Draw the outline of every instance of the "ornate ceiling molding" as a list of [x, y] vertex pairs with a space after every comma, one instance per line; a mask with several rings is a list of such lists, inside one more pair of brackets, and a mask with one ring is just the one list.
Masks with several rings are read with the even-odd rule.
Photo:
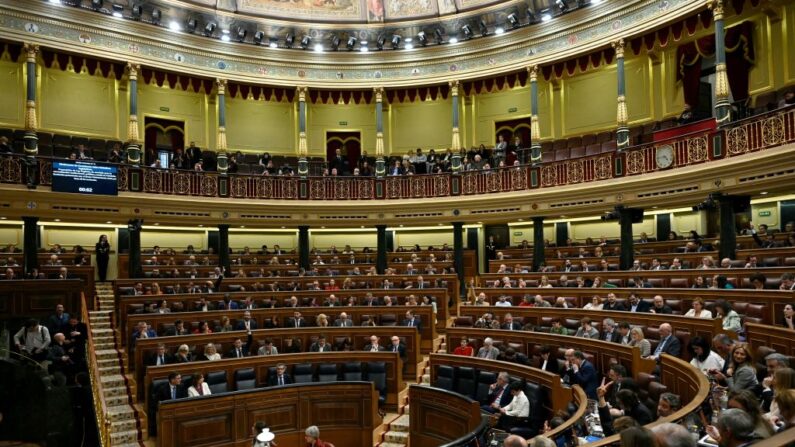
[[311, 88], [330, 88], [334, 89], [415, 86], [486, 77], [559, 61], [606, 47], [617, 38], [629, 38], [705, 9], [704, 0], [612, 0], [592, 8], [580, 9], [551, 21], [518, 29], [497, 37], [480, 38], [454, 45], [436, 46], [408, 51], [316, 53], [227, 42], [156, 28], [150, 24], [118, 19], [75, 8], [61, 7], [34, 0], [21, 0], [0, 10], [0, 38], [38, 44], [102, 58], [133, 62], [146, 66], [211, 78], [220, 77], [233, 81], [282, 86], [306, 85]]

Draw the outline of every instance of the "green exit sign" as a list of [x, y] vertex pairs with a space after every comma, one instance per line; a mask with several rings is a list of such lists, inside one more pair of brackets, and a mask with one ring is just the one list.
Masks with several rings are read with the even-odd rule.
[[771, 216], [771, 211], [759, 211], [758, 214], [759, 217], [767, 217]]
[[512, 234], [515, 236], [522, 236], [523, 234], [523, 232], [521, 231], [516, 231]]
[[518, 111], [518, 108], [516, 107], [512, 107], [508, 109], [508, 113], [514, 113]]
[[348, 124], [348, 122], [346, 121], [339, 121], [339, 125], [342, 126], [347, 126]]
[[170, 108], [168, 107], [161, 106], [160, 108], [159, 106], [159, 110], [165, 112], [170, 112]]

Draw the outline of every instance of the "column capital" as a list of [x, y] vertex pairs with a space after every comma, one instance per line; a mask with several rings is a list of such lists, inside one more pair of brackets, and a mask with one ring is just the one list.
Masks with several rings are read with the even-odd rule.
[[215, 82], [217, 87], [217, 95], [225, 95], [225, 91], [227, 84], [227, 80], [219, 78], [216, 78]]
[[137, 79], [138, 73], [140, 69], [140, 65], [136, 63], [131, 62], [127, 62], [126, 68], [128, 72], [128, 79], [131, 81], [137, 81]]
[[304, 86], [297, 86], [296, 89], [297, 95], [298, 93], [298, 98], [299, 102], [306, 102], [306, 96], [308, 91], [308, 87]]
[[533, 82], [537, 82], [537, 77], [540, 70], [540, 68], [538, 65], [535, 65], [527, 67], [527, 70], [529, 74], [529, 79], [531, 83]]
[[448, 83], [449, 86], [451, 90], [451, 95], [454, 96], [459, 96], [459, 92], [460, 82], [459, 80], [453, 80]]
[[622, 38], [612, 42], [611, 44], [614, 49], [616, 53], [615, 55], [617, 59], [620, 58], [624, 58], [625, 40]]
[[26, 53], [27, 58], [27, 62], [36, 62], [36, 57], [39, 50], [39, 45], [31, 43], [25, 43], [23, 48]]
[[376, 103], [379, 103], [383, 102], [384, 88], [379, 86], [380, 87], [374, 87], [373, 90], [375, 95], [375, 99]]
[[724, 0], [706, 0], [707, 8], [711, 10], [713, 14], [713, 20], [722, 20], [724, 15]]

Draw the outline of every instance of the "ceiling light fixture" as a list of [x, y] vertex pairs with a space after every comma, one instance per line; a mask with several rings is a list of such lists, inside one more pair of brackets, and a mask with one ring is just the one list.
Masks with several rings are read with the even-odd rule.
[[391, 45], [393, 50], [398, 49], [399, 46], [401, 41], [401, 36], [396, 34], [392, 36], [391, 41]]
[[254, 35], [253, 39], [253, 43], [257, 45], [261, 45], [264, 38], [264, 32], [262, 31], [257, 31]]
[[322, 52], [323, 52], [323, 45], [319, 43], [318, 43], [314, 45], [314, 51], [319, 53]]
[[352, 51], [354, 48], [357, 42], [357, 38], [352, 36], [348, 38], [346, 44], [346, 48], [350, 51]]
[[300, 45], [302, 49], [306, 50], [309, 46], [311, 43], [312, 38], [308, 36], [304, 36], [301, 40]]
[[247, 30], [241, 27], [242, 28], [238, 28], [237, 35], [237, 41], [241, 43], [244, 42], [245, 39], [247, 34]]
[[338, 35], [334, 35], [331, 39], [331, 47], [334, 51], [338, 50], [339, 44], [340, 46], [341, 41], [340, 37]]
[[422, 31], [417, 34], [417, 39], [420, 45], [425, 46], [427, 45], [427, 39], [426, 35], [424, 31]]
[[271, 40], [269, 43], [269, 47], [273, 49], [278, 48], [278, 41], [276, 40]]
[[518, 28], [520, 25], [516, 13], [512, 13], [507, 16], [507, 19], [510, 24], [513, 28]]
[[485, 21], [481, 20], [480, 19], [479, 25], [480, 31], [482, 36], [487, 36], [488, 34], [488, 27]]
[[452, 37], [449, 39], [449, 43], [452, 44], [457, 44], [459, 42], [458, 38], [454, 37]]
[[495, 28], [495, 34], [499, 35], [504, 34], [505, 31], [504, 28], [500, 27], [496, 27], [498, 28]]
[[179, 23], [175, 21], [171, 20], [169, 24], [169, 29], [173, 31], [180, 31], [181, 29], [181, 27]]
[[543, 22], [547, 22], [551, 21], [552, 17], [552, 14], [550, 9], [546, 9], [541, 11], [541, 21]]
[[409, 43], [407, 43], [404, 45], [404, 49], [407, 50], [413, 50], [414, 47], [413, 44]]
[[470, 26], [469, 25], [465, 25], [461, 28], [461, 32], [462, 32], [465, 39], [468, 40], [472, 38], [473, 34]]
[[367, 43], [363, 41], [360, 46], [360, 52], [367, 53], [365, 52], [369, 52], [369, 47], [365, 44]]
[[230, 36], [227, 34], [222, 34], [220, 38], [222, 41], [226, 42], [230, 42]]
[[195, 31], [198, 26], [198, 21], [196, 18], [192, 18], [188, 20], [187, 25], [187, 31], [190, 33], [194, 33]]
[[112, 7], [113, 12], [112, 13], [113, 17], [119, 18], [123, 18], [123, 16], [124, 6], [119, 4], [113, 4]]
[[378, 50], [383, 50], [386, 40], [386, 38], [384, 35], [380, 35], [377, 39], [376, 42], [376, 46]]
[[156, 8], [152, 11], [151, 16], [151, 22], [156, 25], [159, 25], [161, 20], [162, 14], [161, 10]]
[[217, 26], [214, 22], [210, 22], [206, 24], [204, 29], [203, 34], [208, 37], [211, 37], [215, 30]]

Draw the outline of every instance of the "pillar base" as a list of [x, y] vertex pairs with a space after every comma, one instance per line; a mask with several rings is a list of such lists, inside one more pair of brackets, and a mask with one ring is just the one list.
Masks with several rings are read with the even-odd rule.
[[715, 108], [715, 113], [717, 125], [719, 127], [727, 124], [731, 122], [731, 106], [727, 99], [723, 99], [717, 101]]
[[127, 163], [134, 166], [139, 166], [141, 163], [141, 149], [137, 142], [130, 142], [127, 147]]
[[460, 173], [462, 168], [461, 157], [459, 153], [454, 153], [451, 160], [451, 171], [455, 174]]
[[631, 146], [629, 131], [628, 127], [624, 126], [620, 126], [617, 130], [616, 136], [617, 144], [617, 151], [621, 152]]
[[300, 157], [298, 161], [298, 166], [297, 168], [299, 177], [304, 178], [308, 177], [309, 171], [309, 166], [308, 161], [306, 157]]
[[38, 161], [36, 157], [38, 156], [38, 138], [36, 132], [32, 130], [27, 130], [24, 136], [24, 150], [25, 156], [24, 160], [26, 171], [26, 181], [28, 189], [36, 189], [38, 182]]
[[534, 167], [542, 165], [542, 151], [540, 145], [532, 145], [531, 148], [530, 164]]
[[218, 173], [223, 175], [227, 174], [229, 165], [228, 154], [225, 152], [221, 152], [217, 154], [216, 163], [216, 169]]
[[379, 178], [385, 177], [386, 173], [385, 161], [384, 157], [379, 157], [376, 159], [375, 168], [375, 176]]

